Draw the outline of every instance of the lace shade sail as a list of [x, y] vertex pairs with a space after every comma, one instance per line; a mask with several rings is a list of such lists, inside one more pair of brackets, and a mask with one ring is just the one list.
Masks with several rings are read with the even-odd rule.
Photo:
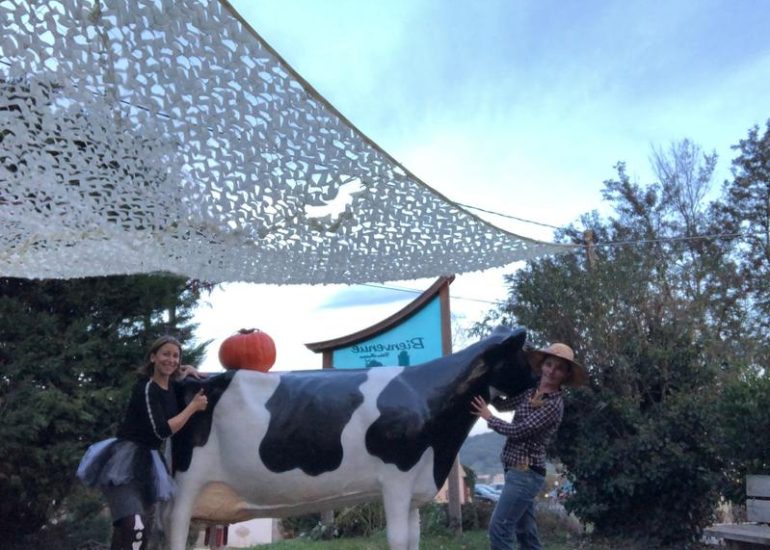
[[277, 284], [382, 282], [480, 270], [542, 255], [570, 251], [573, 247], [529, 240], [496, 228], [456, 205], [418, 179], [354, 127], [297, 74], [225, 2], [197, 0], [60, 0], [48, 2], [0, 0], [0, 251], [0, 275], [33, 278], [61, 278], [146, 272], [168, 272], [210, 281], [246, 281]]

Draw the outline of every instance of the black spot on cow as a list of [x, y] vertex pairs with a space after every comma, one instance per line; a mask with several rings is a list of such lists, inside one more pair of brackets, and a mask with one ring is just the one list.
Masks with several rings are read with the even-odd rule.
[[189, 377], [173, 385], [180, 408], [186, 406], [200, 389], [203, 389], [205, 394], [208, 398], [208, 405], [205, 411], [200, 411], [193, 415], [187, 423], [172, 437], [172, 472], [185, 471], [190, 467], [193, 447], [205, 445], [208, 440], [212, 424], [213, 411], [236, 371], [229, 371], [222, 374], [216, 375], [203, 379], [197, 379]]
[[366, 432], [366, 449], [372, 454], [404, 471], [413, 468], [429, 446], [434, 449], [434, 481], [439, 488], [446, 479], [456, 455], [477, 418], [471, 412], [471, 398], [477, 394], [489, 399], [489, 387], [493, 380], [504, 387], [503, 391], [517, 393], [535, 385], [536, 381], [531, 372], [522, 349], [526, 336], [525, 329], [513, 330], [501, 327], [489, 337], [457, 353], [426, 363], [405, 369], [384, 388], [376, 403], [381, 415]]
[[365, 370], [327, 371], [288, 373], [281, 375], [279, 385], [266, 404], [270, 417], [268, 430], [259, 447], [260, 457], [267, 468], [274, 472], [283, 472], [298, 468], [308, 475], [317, 475], [337, 469], [342, 462], [343, 454], [341, 434], [355, 410], [364, 400], [360, 387], [368, 378]]

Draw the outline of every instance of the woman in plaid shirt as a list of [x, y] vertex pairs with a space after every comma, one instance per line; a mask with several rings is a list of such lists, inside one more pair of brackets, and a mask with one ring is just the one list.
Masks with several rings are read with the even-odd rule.
[[492, 415], [484, 399], [477, 395], [472, 402], [473, 412], [486, 420], [489, 428], [507, 437], [501, 456], [505, 474], [505, 485], [490, 522], [489, 530], [490, 546], [492, 550], [511, 549], [514, 533], [521, 549], [541, 549], [534, 512], [534, 501], [545, 482], [545, 448], [556, 432], [562, 419], [564, 405], [561, 392], [562, 385], [578, 386], [587, 382], [587, 371], [574, 360], [574, 352], [566, 344], [556, 343], [544, 349], [528, 351], [528, 359], [531, 367], [541, 374], [538, 386], [507, 399], [495, 398], [491, 403], [500, 411], [515, 411], [513, 421], [509, 423]]

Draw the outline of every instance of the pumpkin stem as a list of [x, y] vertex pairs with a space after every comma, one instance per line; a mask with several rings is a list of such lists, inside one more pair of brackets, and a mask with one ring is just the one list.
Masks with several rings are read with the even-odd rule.
[[256, 332], [261, 332], [260, 329], [252, 328], [250, 329], [239, 329], [238, 333], [241, 334], [250, 334]]

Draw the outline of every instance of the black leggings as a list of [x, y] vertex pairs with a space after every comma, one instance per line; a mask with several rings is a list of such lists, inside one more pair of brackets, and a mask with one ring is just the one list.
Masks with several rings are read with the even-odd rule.
[[127, 516], [118, 520], [113, 523], [113, 532], [110, 550], [146, 550], [151, 528], [151, 515], [136, 515]]

